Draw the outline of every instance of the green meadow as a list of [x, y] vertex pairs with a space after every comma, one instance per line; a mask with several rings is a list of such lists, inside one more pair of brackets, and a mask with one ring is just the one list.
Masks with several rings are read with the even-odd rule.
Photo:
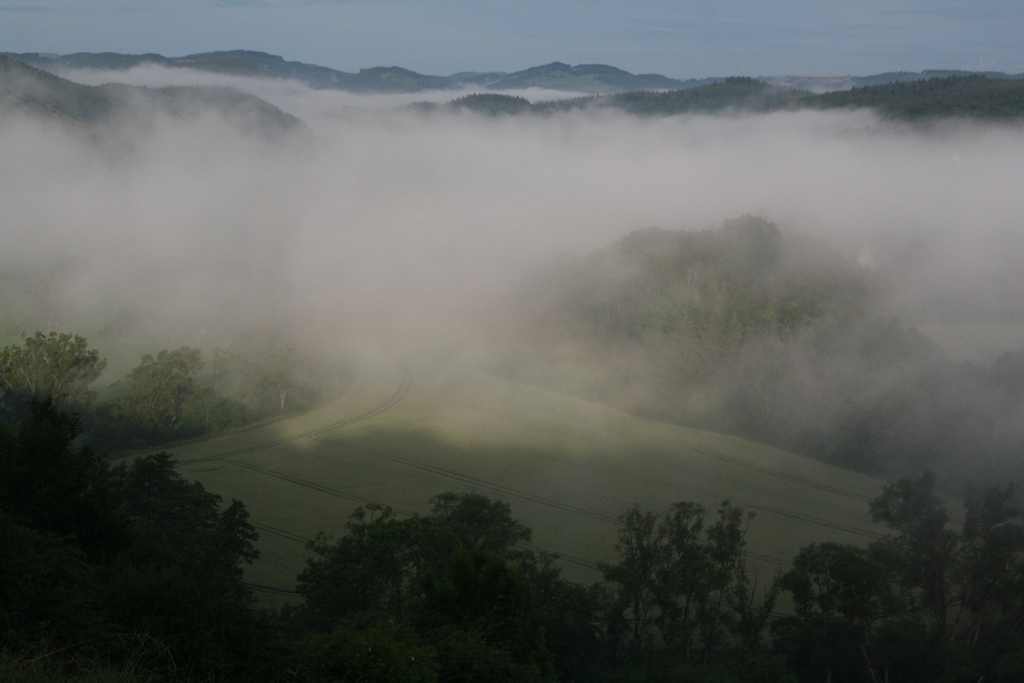
[[714, 511], [724, 498], [757, 513], [748, 533], [751, 564], [764, 576], [784, 569], [802, 545], [825, 540], [864, 545], [881, 532], [869, 519], [867, 502], [879, 494], [883, 481], [739, 438], [666, 424], [521, 384], [471, 372], [399, 371], [359, 377], [338, 400], [306, 414], [171, 449], [182, 474], [226, 498], [243, 500], [260, 534], [261, 558], [247, 572], [247, 581], [268, 597], [289, 595], [307, 556], [306, 541], [321, 532], [337, 537], [343, 534], [346, 517], [365, 502], [388, 505], [404, 516], [426, 512], [428, 498], [443, 491], [474, 492], [507, 501], [518, 519], [534, 530], [534, 549], [558, 554], [565, 577], [586, 583], [601, 579], [595, 563], [613, 560], [619, 515], [634, 504], [660, 511], [679, 500], [695, 501]]

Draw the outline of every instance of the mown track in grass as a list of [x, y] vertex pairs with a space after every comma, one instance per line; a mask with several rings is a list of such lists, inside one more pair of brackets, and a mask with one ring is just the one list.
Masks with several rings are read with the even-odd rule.
[[[872, 539], [881, 538], [883, 534], [866, 530], [862, 528], [821, 519], [816, 517], [769, 506], [730, 496], [729, 499], [749, 509], [785, 516], [790, 518]], [[673, 489], [675, 485], [666, 481], [642, 476], [616, 468], [585, 464], [569, 459], [556, 456], [535, 454], [538, 458], [568, 466], [604, 474], [654, 487]], [[782, 475], [778, 477], [797, 485], [807, 487], [827, 493], [834, 493], [834, 487], [819, 486], [805, 479]], [[397, 458], [363, 448], [349, 447], [354, 450], [403, 464], [428, 469], [432, 466], [422, 466]], [[667, 443], [709, 455], [726, 462], [734, 462], [729, 457], [705, 450], [678, 444], [664, 440], [657, 440], [662, 443]], [[771, 474], [770, 470], [749, 465], [748, 469]], [[734, 463], [743, 467], [745, 463]], [[500, 490], [493, 486], [488, 486], [494, 490]], [[627, 433], [622, 430], [617, 430], [621, 433]], [[871, 500], [865, 497], [864, 501]]]
[[412, 383], [412, 373], [405, 373], [401, 378], [398, 389], [382, 403], [367, 411], [349, 418], [339, 420], [326, 426], [291, 436], [266, 442], [256, 445], [224, 452], [216, 455], [177, 461], [178, 466], [198, 464], [230, 459], [237, 456], [266, 450], [304, 439], [315, 438], [322, 434], [337, 430], [380, 414], [392, 408], [400, 402], [408, 392]]
[[[232, 465], [278, 479], [282, 481], [313, 490], [337, 498], [346, 500], [364, 505], [378, 503], [372, 500], [314, 482], [260, 466], [231, 459], [224, 461]], [[415, 514], [411, 511], [397, 508], [391, 508], [398, 512], [409, 515]]]
[[[359, 447], [345, 446], [350, 450], [453, 480], [553, 509], [578, 515], [617, 527], [621, 525], [621, 519], [548, 498], [531, 494], [447, 469], [415, 462]], [[226, 460], [227, 463], [287, 482], [336, 497], [362, 504], [377, 503], [377, 502], [267, 468], [234, 460]], [[779, 566], [788, 566], [789, 562], [776, 557], [758, 553], [748, 552], [749, 556]], [[561, 558], [578, 565], [592, 569], [597, 569], [597, 564], [581, 558], [573, 558], [556, 553]], [[831, 527], [830, 523], [805, 516], [799, 516], [804, 522]], [[398, 513], [409, 516], [416, 513], [400, 508], [392, 508]], [[766, 511], [774, 511], [763, 507], [750, 505], [750, 509], [762, 509]], [[798, 517], [794, 512], [788, 516]]]
[[[491, 483], [481, 479], [460, 474], [446, 469], [414, 462], [366, 449], [348, 446], [353, 450], [381, 459], [440, 475], [445, 477], [563, 511], [581, 515], [596, 520], [618, 526], [623, 522], [617, 517], [613, 517], [531, 494], [526, 493], [504, 486]], [[816, 525], [875, 538], [881, 537], [881, 534], [873, 534], [854, 527], [833, 523], [810, 516], [734, 499], [738, 503], [749, 509], [778, 514]], [[618, 477], [633, 479], [642, 483], [672, 488], [669, 484], [619, 472]], [[768, 555], [749, 553], [752, 557], [783, 566], [788, 566], [789, 562]], [[590, 469], [585, 465], [576, 465], [581, 468]]]
[[[616, 526], [622, 524], [618, 518], [529, 493], [443, 468], [416, 462], [364, 448], [347, 445], [348, 449], [362, 454], [426, 472], [512, 497]], [[329, 495], [361, 504], [378, 503], [371, 500], [271, 469], [231, 459], [226, 463]], [[735, 502], [750, 510], [776, 514], [817, 526], [838, 530], [868, 538], [880, 538], [881, 534], [866, 531], [852, 526], [840, 524], [811, 516], [734, 498]], [[648, 485], [671, 488], [671, 484], [619, 471], [593, 467], [576, 463], [569, 463], [583, 469], [591, 469]], [[748, 552], [751, 557], [783, 567], [789, 566], [789, 561], [764, 554]], [[413, 515], [413, 511], [392, 508], [405, 515]], [[584, 561], [574, 563], [596, 568], [597, 567]]]
[[884, 534], [865, 530], [860, 528], [823, 520], [812, 516], [749, 502], [738, 498], [731, 499], [746, 508], [753, 510], [758, 510], [787, 517], [821, 526], [871, 539], [883, 538]]
[[354, 451], [377, 458], [444, 477], [503, 494], [563, 511], [579, 515], [602, 522], [618, 525], [620, 520], [607, 515], [521, 491], [510, 487], [489, 482], [485, 480], [456, 472], [448, 469], [416, 462], [381, 453], [364, 448], [347, 445], [346, 447]]
[[[610, 433], [654, 443], [672, 446], [686, 452], [697, 453], [731, 465], [767, 476], [832, 494], [863, 502], [870, 502], [874, 497], [822, 484], [800, 477], [779, 472], [770, 468], [758, 466], [738, 458], [704, 448], [629, 430], [602, 425], [600, 429]], [[501, 397], [506, 401], [521, 408], [543, 413], [547, 417], [556, 417], [566, 422], [577, 424], [593, 429], [593, 424], [587, 420], [561, 411], [543, 408], [522, 400], [509, 397]]]

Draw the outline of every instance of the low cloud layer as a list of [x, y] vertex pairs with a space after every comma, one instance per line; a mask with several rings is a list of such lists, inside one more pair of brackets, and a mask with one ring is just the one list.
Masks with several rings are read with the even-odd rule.
[[[99, 142], [79, 130], [26, 119], [0, 120], [0, 223], [4, 236], [0, 273], [13, 312], [1, 331], [7, 339], [21, 332], [37, 297], [60, 328], [100, 335], [139, 328], [182, 337], [165, 344], [196, 343], [201, 333], [275, 317], [355, 339], [420, 343], [455, 339], [488, 311], [491, 298], [557, 254], [584, 254], [642, 226], [700, 229], [744, 213], [762, 214], [787, 231], [817, 233], [855, 255], [867, 244], [876, 260], [906, 260], [906, 278], [894, 304], [930, 323], [943, 316], [934, 300], [959, 292], [958, 316], [975, 301], [1008, 300], [1024, 292], [1024, 192], [1024, 128], [954, 123], [917, 128], [883, 122], [868, 112], [805, 112], [752, 116], [639, 119], [611, 112], [562, 114], [549, 117], [488, 118], [466, 113], [418, 113], [402, 107], [412, 100], [445, 101], [455, 94], [371, 98], [305, 89], [285, 81], [229, 80], [308, 122], [315, 139], [294, 144], [264, 143], [238, 133], [215, 115], [187, 122], [167, 120], [146, 131], [127, 131], [119, 143]], [[165, 85], [170, 78], [197, 82], [189, 72], [140, 70], [128, 75], [138, 84]], [[1005, 322], [1005, 310], [979, 311], [984, 323]], [[77, 74], [82, 82], [110, 81], [124, 74]], [[13, 291], [29, 280], [34, 294]], [[209, 76], [200, 82], [223, 84], [224, 78]]]

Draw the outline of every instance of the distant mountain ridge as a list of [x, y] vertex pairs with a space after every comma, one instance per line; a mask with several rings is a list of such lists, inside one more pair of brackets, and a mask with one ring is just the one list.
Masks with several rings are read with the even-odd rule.
[[[407, 93], [437, 90], [480, 88], [499, 91], [532, 88], [593, 94], [609, 94], [645, 90], [677, 90], [724, 82], [725, 77], [680, 80], [657, 74], [635, 74], [604, 64], [585, 64], [574, 66], [559, 61], [514, 72], [460, 72], [447, 76], [425, 75], [398, 66], [366, 68], [354, 73], [296, 61], [289, 61], [280, 56], [249, 50], [228, 50], [169, 57], [153, 53], [133, 55], [114, 53], [77, 53], [62, 55], [31, 53], [9, 53], [10, 57], [51, 72], [70, 69], [124, 70], [147, 64], [242, 76], [295, 79], [314, 89], [330, 89], [358, 93]], [[976, 75], [976, 71], [895, 72], [866, 76], [770, 76], [759, 79], [771, 84], [818, 93], [891, 83], [960, 75]], [[983, 74], [995, 78], [1020, 78], [997, 72]]]
[[[597, 65], [576, 67], [555, 63], [510, 76], [459, 74], [463, 82], [534, 83], [536, 87], [559, 87], [572, 82], [571, 90], [592, 89], [582, 96], [533, 102], [511, 92], [478, 92], [454, 98], [445, 105], [421, 101], [411, 106], [424, 112], [443, 108], [472, 110], [487, 115], [549, 114], [560, 111], [611, 108], [642, 116], [663, 116], [733, 112], [760, 113], [801, 109], [871, 109], [886, 117], [910, 120], [949, 118], [1024, 120], [1024, 78], [955, 75], [925, 79], [905, 78], [887, 83], [819, 93], [746, 77], [735, 77], [668, 90], [644, 89], [610, 93], [593, 92], [608, 85], [599, 79], [634, 78], [628, 73]], [[305, 127], [299, 120], [257, 97], [227, 87], [189, 86], [150, 88], [113, 83], [97, 86], [82, 85], [0, 54], [0, 115], [14, 110], [89, 124], [137, 121], [160, 111], [177, 118], [191, 118], [214, 109], [245, 131], [275, 134]], [[362, 92], [415, 92], [422, 75], [396, 67], [360, 71]], [[80, 62], [140, 64], [123, 56], [90, 55]], [[221, 53], [208, 53], [198, 64], [224, 71]], [[228, 60], [229, 68], [239, 74], [240, 63]], [[247, 61], [250, 74], [259, 66]]]
[[183, 86], [151, 88], [119, 84], [92, 86], [73, 82], [0, 53], [0, 117], [11, 111], [92, 126], [116, 123], [146, 124], [157, 113], [181, 119], [195, 118], [211, 111], [217, 111], [243, 132], [268, 137], [276, 137], [296, 131], [306, 131], [305, 124], [293, 116], [254, 96], [227, 87]]
[[636, 75], [607, 65], [581, 65], [576, 67], [557, 62], [512, 73], [498, 72], [462, 72], [449, 76], [424, 75], [398, 66], [369, 68], [351, 73], [311, 64], [286, 60], [279, 56], [249, 50], [232, 50], [193, 54], [180, 57], [167, 57], [157, 54], [77, 53], [65, 55], [51, 55], [35, 53], [10, 53], [10, 57], [49, 71], [80, 68], [119, 70], [150, 64], [173, 68], [185, 68], [232, 75], [295, 79], [315, 89], [334, 89], [359, 93], [416, 92], [431, 90], [461, 89], [470, 86], [499, 90], [534, 87], [593, 93], [607, 93], [646, 89], [676, 89], [695, 86], [707, 82], [699, 80], [683, 81], [655, 74]]
[[559, 62], [548, 64], [505, 75], [484, 85], [491, 90], [514, 90], [532, 87], [602, 94], [640, 90], [672, 90], [689, 88], [714, 82], [722, 79], [690, 79], [685, 81], [654, 74], [633, 74], [611, 66], [596, 64], [587, 64], [575, 66]]
[[983, 76], [991, 78], [1014, 79], [1024, 78], [1022, 74], [1013, 75], [1002, 72], [988, 71], [984, 72], [960, 70], [926, 70], [919, 72], [888, 72], [866, 76], [838, 76], [820, 77], [788, 75], [784, 76], [763, 77], [759, 79], [767, 83], [817, 93], [833, 92], [894, 83], [907, 83], [933, 79], [966, 76]]

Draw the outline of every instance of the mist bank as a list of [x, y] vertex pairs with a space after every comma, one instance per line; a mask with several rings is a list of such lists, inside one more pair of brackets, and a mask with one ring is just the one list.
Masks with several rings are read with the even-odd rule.
[[[170, 115], [141, 98], [144, 125], [128, 120], [97, 135], [93, 129], [33, 112], [13, 111], [0, 118], [0, 192], [2, 327], [5, 344], [37, 329], [79, 332], [124, 369], [161, 347], [226, 345], [253, 328], [285, 328], [292, 343], [306, 352], [408, 357], [431, 349], [490, 368], [514, 346], [496, 343], [508, 320], [523, 313], [518, 291], [567, 259], [581, 258], [642, 227], [699, 231], [745, 213], [769, 218], [786, 234], [818, 239], [850, 262], [862, 257], [885, 276], [872, 310], [941, 335], [943, 327], [1022, 324], [1024, 198], [1016, 185], [1024, 173], [1024, 131], [1020, 126], [953, 121], [922, 127], [888, 122], [866, 111], [806, 111], [724, 116], [692, 115], [645, 119], [610, 110], [567, 111], [544, 117], [491, 117], [464, 111], [407, 109], [405, 100], [345, 98], [288, 84], [262, 82], [268, 102], [307, 123], [312, 137], [264, 140], [212, 106], [187, 117]], [[977, 359], [989, 363], [1014, 346], [1012, 332]]]
[[[1024, 201], [1015, 186], [1024, 165], [1024, 136], [1019, 128], [954, 124], [926, 132], [880, 122], [869, 114], [803, 112], [741, 117], [680, 117], [643, 121], [612, 112], [567, 114], [543, 119], [490, 119], [467, 114], [422, 115], [398, 109], [341, 110], [309, 122], [317, 137], [314, 146], [280, 147], [251, 140], [214, 115], [191, 121], [163, 120], [141, 132], [126, 127], [115, 151], [83, 136], [27, 118], [7, 117], [3, 123], [2, 215], [8, 241], [0, 262], [6, 271], [59, 269], [58, 295], [126, 305], [143, 318], [158, 308], [164, 316], [181, 310], [200, 319], [222, 309], [303, 310], [336, 316], [346, 310], [400, 319], [394, 307], [409, 303], [417, 310], [440, 309], [512, 281], [528, 268], [554, 253], [585, 254], [641, 226], [700, 229], [745, 212], [767, 216], [790, 231], [818, 235], [853, 253], [868, 246], [876, 260], [903, 261], [906, 270], [893, 298], [913, 314], [913, 302], [947, 288], [959, 300], [1011, 289], [1018, 271]], [[60, 312], [72, 321], [81, 301]]]

